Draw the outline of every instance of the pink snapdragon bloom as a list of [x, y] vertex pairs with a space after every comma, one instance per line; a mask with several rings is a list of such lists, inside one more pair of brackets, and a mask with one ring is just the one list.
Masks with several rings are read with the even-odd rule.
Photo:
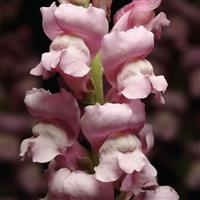
[[80, 96], [82, 92], [86, 92], [88, 90], [89, 78], [89, 74], [90, 69], [89, 65], [92, 57], [94, 57], [98, 51], [100, 47], [101, 41], [103, 37], [108, 31], [108, 24], [105, 12], [101, 9], [94, 7], [91, 5], [87, 8], [80, 6], [76, 6], [72, 4], [68, 3], [61, 4], [58, 8], [54, 3], [49, 7], [45, 7], [41, 8], [43, 19], [43, 28], [46, 34], [52, 41], [49, 52], [43, 54], [41, 58], [41, 62], [33, 69], [31, 70], [31, 74], [38, 76], [42, 75], [44, 78], [48, 78], [50, 76], [54, 73], [58, 72], [64, 80], [68, 87], [72, 89], [76, 97]]
[[49, 199], [71, 200], [114, 200], [114, 193], [112, 185], [112, 183], [103, 183], [95, 179], [94, 175], [88, 174], [84, 172], [80, 171], [76, 171], [72, 172], [66, 168], [64, 168], [57, 171], [49, 182], [49, 186], [50, 196], [53, 196], [51, 197], [46, 199], [51, 200]]
[[157, 100], [164, 104], [164, 100], [161, 95], [161, 92], [165, 92], [168, 85], [164, 77], [165, 76], [155, 76], [153, 69], [153, 68], [150, 62], [146, 60], [137, 60], [135, 61], [130, 63], [124, 66], [124, 67], [119, 73], [117, 77], [117, 90], [128, 99], [141, 99], [145, 98], [151, 93], [155, 93], [156, 97]]
[[87, 90], [87, 84], [89, 80], [89, 76], [88, 74], [90, 70], [89, 64], [91, 59], [89, 50], [81, 38], [67, 35], [60, 35], [55, 38], [51, 44], [49, 52], [42, 54], [41, 61], [36, 67], [31, 70], [31, 74], [38, 76], [42, 75], [44, 79], [47, 78], [53, 73], [58, 72], [63, 78], [65, 82], [71, 89], [77, 93]]
[[21, 151], [20, 156], [23, 157], [27, 154], [32, 156], [32, 158], [33, 162], [37, 162], [42, 163], [48, 162], [58, 155], [63, 153], [65, 152], [68, 145], [68, 140], [67, 135], [64, 130], [61, 129], [53, 125], [49, 124], [40, 123], [34, 126], [32, 131], [33, 133], [33, 137], [24, 140], [21, 144]]
[[[91, 106], [87, 106], [83, 115], [81, 119], [81, 127], [84, 134], [94, 148], [98, 151], [99, 155], [100, 162], [98, 166], [94, 168], [95, 172], [95, 177], [99, 180], [104, 182], [108, 182], [117, 180], [123, 173], [131, 174], [135, 171], [140, 171], [148, 161], [146, 157], [143, 152], [148, 152], [151, 147], [153, 143], [152, 132], [151, 127], [147, 125], [144, 127], [145, 119], [144, 105], [138, 99], [137, 101], [133, 101], [128, 104], [107, 103], [103, 105], [98, 104]], [[140, 140], [136, 136], [141, 137], [141, 139], [144, 146], [143, 148]], [[142, 130], [141, 129], [144, 126]]]
[[144, 105], [141, 101], [137, 100], [138, 101], [133, 101], [128, 104], [122, 103], [124, 104], [112, 103], [107, 103], [103, 105], [99, 105], [99, 104], [87, 106], [83, 115], [81, 119], [81, 128], [84, 134], [93, 147], [94, 149], [98, 150], [104, 142], [112, 133], [119, 132], [132, 132], [136, 133], [144, 126], [145, 120], [145, 116]]
[[112, 30], [115, 31], [126, 31], [136, 26], [137, 27], [141, 25], [145, 26], [148, 30], [153, 32], [154, 33], [156, 37], [160, 38], [161, 32], [161, 27], [166, 26], [168, 26], [170, 22], [167, 18], [165, 14], [165, 13], [162, 12], [155, 16], [154, 8], [155, 9], [160, 5], [161, 1], [162, 0], [134, 0], [133, 2], [125, 6], [121, 9], [115, 14], [114, 19], [115, 24]]
[[[126, 32], [112, 32], [104, 36], [100, 52], [102, 57], [102, 61], [105, 72], [105, 75], [107, 79], [114, 88], [116, 85], [116, 79], [119, 72], [123, 67], [123, 65], [133, 60], [140, 59], [144, 59], [152, 50], [154, 46], [154, 37], [152, 33], [147, 30], [142, 26], [139, 26], [141, 27], [131, 29]], [[114, 49], [112, 48], [115, 47]]]
[[[104, 68], [107, 79], [114, 89], [116, 89], [118, 95], [122, 95], [128, 99], [142, 99], [147, 97], [151, 93], [155, 93], [156, 97], [159, 101], [164, 102], [164, 101], [160, 93], [165, 91], [167, 87], [167, 83], [163, 76], [155, 76], [152, 65], [148, 61], [144, 59], [149, 53], [152, 49], [154, 45], [154, 39], [153, 34], [145, 29], [145, 28], [141, 26], [138, 28], [134, 28], [126, 32], [113, 32], [105, 36], [102, 42], [101, 55]], [[113, 51], [113, 46], [115, 46], [115, 51]]]
[[76, 100], [72, 95], [64, 90], [62, 90], [58, 93], [52, 94], [50, 92], [43, 89], [35, 89], [35, 88], [29, 91], [28, 91], [24, 100], [28, 110], [31, 114], [41, 122], [53, 124], [65, 130], [66, 130], [69, 139], [69, 143], [70, 145], [74, 143], [78, 136], [80, 128], [79, 123], [80, 125], [80, 113], [77, 101]]
[[67, 133], [62, 129], [50, 124], [46, 124], [40, 123], [36, 125], [35, 125], [32, 130], [33, 134], [33, 137], [26, 139], [22, 141], [20, 150], [21, 152], [19, 156], [23, 158], [27, 155], [32, 158], [33, 162], [44, 163], [49, 162], [55, 159], [56, 162], [54, 168], [67, 167], [71, 170], [76, 170], [80, 169], [81, 165], [81, 164], [85, 159], [89, 159], [88, 156], [87, 152], [83, 146], [82, 146], [77, 142], [76, 142], [71, 146], [70, 147], [68, 136], [67, 138]]
[[38, 162], [42, 163], [44, 162], [48, 162], [54, 158], [58, 155], [63, 154], [66, 150], [66, 148], [71, 146], [76, 140], [78, 136], [80, 128], [79, 124], [80, 118], [80, 114], [79, 110], [78, 105], [74, 97], [69, 93], [63, 90], [60, 92], [55, 94], [51, 94], [51, 93], [42, 89], [34, 89], [27, 92], [25, 99], [25, 103], [29, 112], [41, 122], [33, 127], [33, 137], [24, 140], [21, 145], [21, 152], [20, 156], [23, 157], [27, 154], [32, 156], [34, 162]]
[[67, 167], [71, 170], [77, 170], [81, 169], [81, 165], [84, 165], [84, 161], [90, 161], [89, 156], [85, 148], [76, 142], [70, 147], [67, 135], [65, 131], [51, 124], [47, 124], [39, 123], [33, 127], [33, 137], [24, 140], [21, 144], [21, 151], [20, 155], [23, 159], [27, 155], [32, 157], [33, 162], [45, 163], [54, 160], [54, 165], [50, 167], [50, 172], [54, 168], [55, 169], [63, 167]]
[[99, 164], [98, 166], [94, 168], [95, 172], [95, 177], [99, 180], [103, 182], [107, 182], [116, 181], [123, 173], [127, 174], [131, 174], [136, 171], [139, 172], [141, 171], [148, 161], [148, 160], [143, 153], [141, 148], [141, 143], [138, 138], [134, 135], [130, 134], [116, 133], [114, 134], [113, 134], [104, 142], [99, 151]]
[[49, 7], [45, 7], [41, 8], [43, 19], [43, 27], [44, 31], [49, 38], [53, 40], [59, 35], [71, 35], [79, 37], [83, 39], [89, 49], [92, 56], [95, 56], [100, 47], [101, 41], [103, 37], [108, 31], [108, 24], [104, 10], [94, 7], [91, 5], [87, 8], [80, 6], [76, 6], [69, 3], [61, 4], [58, 8], [54, 3]]
[[178, 200], [179, 198], [179, 197], [175, 190], [172, 188], [168, 186], [161, 186], [159, 187], [158, 187], [154, 190], [148, 190], [144, 192], [142, 192], [137, 196], [132, 199], [135, 200], [151, 200], [149, 199], [158, 200], [162, 200], [160, 199], [169, 200]]

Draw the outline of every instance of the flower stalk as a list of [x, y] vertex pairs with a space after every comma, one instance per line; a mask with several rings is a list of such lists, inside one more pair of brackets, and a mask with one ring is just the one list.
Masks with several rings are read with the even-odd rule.
[[103, 71], [100, 54], [98, 53], [94, 59], [92, 60], [91, 65], [91, 69], [90, 74], [92, 81], [94, 85], [95, 95], [94, 93], [95, 103], [97, 103], [103, 104], [104, 103], [104, 99], [103, 84]]

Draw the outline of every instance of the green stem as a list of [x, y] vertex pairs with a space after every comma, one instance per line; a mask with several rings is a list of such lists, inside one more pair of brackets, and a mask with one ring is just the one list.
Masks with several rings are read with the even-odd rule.
[[99, 54], [97, 54], [95, 58], [93, 60], [91, 64], [91, 77], [94, 85], [95, 93], [95, 103], [98, 103], [103, 104], [104, 102], [103, 85], [103, 75], [101, 59]]
[[89, 5], [90, 1], [88, 0], [84, 0], [83, 4], [85, 4], [83, 6], [87, 8]]

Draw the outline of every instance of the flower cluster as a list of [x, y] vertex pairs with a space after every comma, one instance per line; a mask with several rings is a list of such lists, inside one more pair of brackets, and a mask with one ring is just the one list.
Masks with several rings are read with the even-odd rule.
[[[117, 12], [114, 18], [115, 24], [110, 33], [105, 10], [106, 5], [95, 7], [91, 4], [87, 5], [85, 0], [83, 5], [73, 5], [68, 1], [64, 1], [57, 7], [55, 3], [48, 7], [41, 8], [43, 19], [43, 30], [52, 41], [49, 51], [43, 54], [40, 63], [30, 71], [32, 75], [41, 76], [46, 79], [56, 73], [59, 74], [60, 91], [54, 94], [43, 89], [33, 89], [27, 92], [25, 99], [25, 103], [29, 112], [39, 121], [32, 129], [33, 137], [24, 140], [21, 145], [21, 158], [27, 155], [32, 157], [33, 162], [45, 163], [50, 162], [47, 172], [48, 186], [48, 193], [45, 199], [50, 200], [103, 200], [125, 199], [142, 200], [159, 199], [174, 200], [180, 199], [177, 194], [170, 186], [159, 186], [157, 180], [157, 171], [148, 160], [147, 155], [153, 145], [154, 141], [151, 125], [146, 123], [145, 107], [142, 100], [153, 93], [157, 101], [164, 103], [162, 93], [167, 89], [167, 83], [164, 77], [155, 75], [152, 65], [146, 58], [154, 46], [154, 36], [160, 37], [161, 27], [169, 24], [165, 14], [161, 13], [155, 16], [154, 9], [160, 5], [161, 0], [135, 0]], [[104, 96], [102, 78], [103, 71], [107, 81], [111, 87]], [[94, 1], [99, 5], [101, 1]]]

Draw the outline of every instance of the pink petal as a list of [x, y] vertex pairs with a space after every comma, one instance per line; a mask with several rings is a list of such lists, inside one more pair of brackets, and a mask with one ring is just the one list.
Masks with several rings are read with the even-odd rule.
[[164, 76], [157, 76], [153, 75], [155, 76], [150, 76], [150, 80], [153, 88], [156, 92], [165, 92], [167, 88], [168, 85], [166, 79], [165, 80]]
[[[128, 139], [125, 137], [121, 136], [117, 137], [113, 137], [111, 136], [103, 143], [99, 151], [99, 164], [98, 166], [94, 168], [95, 172], [95, 177], [99, 180], [103, 182], [107, 182], [116, 181], [123, 173], [123, 172], [118, 163], [118, 156], [120, 149], [127, 149], [127, 143]], [[133, 143], [133, 150], [135, 147], [135, 143]]]
[[95, 177], [99, 180], [103, 182], [107, 182], [116, 181], [125, 171], [125, 173], [129, 173], [132, 166], [136, 166], [134, 164], [135, 160], [132, 164], [132, 158], [130, 162], [126, 163], [129, 166], [125, 167], [121, 162], [127, 155], [132, 154], [135, 150], [137, 146], [138, 139], [133, 135], [128, 134], [124, 135], [119, 133], [116, 133], [111, 136], [104, 142], [99, 151], [99, 165], [94, 169], [95, 171]]
[[105, 182], [116, 181], [124, 172], [129, 174], [134, 172], [135, 171], [141, 171], [145, 164], [146, 164], [147, 160], [143, 153], [141, 151], [140, 146], [140, 142], [137, 138], [136, 136], [129, 134], [125, 135], [115, 134], [114, 135], [110, 137], [104, 142], [99, 151], [100, 158], [99, 160], [99, 164], [95, 169], [95, 177], [99, 180]]
[[59, 66], [64, 73], [69, 75], [73, 77], [82, 77], [86, 75], [89, 71], [90, 69], [88, 65], [89, 65], [89, 59], [86, 60], [84, 56], [80, 54], [80, 51], [74, 47], [72, 47], [67, 49], [62, 52], [61, 61], [59, 65]]
[[154, 16], [154, 12], [152, 11], [140, 11], [139, 9], [137, 10], [131, 10], [128, 18], [128, 23], [129, 29], [136, 26], [137, 27], [141, 25], [145, 26], [146, 29], [146, 24], [151, 20], [152, 20]]
[[30, 73], [33, 75], [38, 76], [43, 75], [45, 78], [45, 74], [49, 72], [51, 73], [50, 71], [55, 68], [56, 68], [60, 61], [61, 53], [60, 51], [51, 51], [47, 53], [43, 53], [41, 58], [41, 62], [34, 68], [32, 69]]
[[135, 3], [135, 7], [137, 7], [137, 9], [145, 11], [148, 11], [156, 9], [161, 4], [161, 0], [134, 0], [133, 2]]
[[122, 191], [129, 192], [135, 195], [138, 195], [141, 191], [145, 189], [145, 188], [158, 186], [157, 179], [156, 181], [157, 172], [155, 168], [151, 165], [149, 161], [147, 161], [145, 165], [141, 171], [139, 172], [135, 172], [132, 174], [126, 176], [122, 182], [122, 184], [120, 190]]
[[120, 85], [120, 87], [124, 87], [121, 92], [126, 98], [131, 99], [142, 99], [147, 97], [151, 92], [151, 87], [150, 83], [148, 79], [149, 78], [142, 75], [136, 75], [138, 76], [130, 77], [129, 79], [122, 83], [119, 82], [118, 85]]
[[102, 9], [106, 11], [104, 12], [108, 12], [109, 13], [111, 8], [112, 0], [103, 0], [105, 1], [99, 0], [92, 0], [92, 5], [94, 6]]
[[63, 71], [60, 71], [60, 73], [64, 81], [68, 86], [68, 87], [72, 89], [74, 93], [74, 96], [78, 99], [82, 99], [80, 98], [82, 93], [88, 91], [88, 85], [90, 78], [88, 74], [82, 77], [73, 77], [64, 73]]
[[131, 99], [140, 99], [145, 98], [150, 94], [152, 89], [151, 86], [149, 79], [149, 74], [153, 74], [153, 69], [150, 63], [146, 60], [138, 60], [125, 65], [123, 68], [119, 73], [117, 77], [117, 88], [126, 98]]
[[118, 156], [118, 160], [120, 168], [126, 173], [129, 174], [133, 173], [135, 171], [140, 172], [146, 163], [147, 161], [147, 159], [141, 151], [142, 150], [136, 150], [132, 152], [124, 154], [125, 153], [119, 153]]
[[55, 196], [61, 197], [65, 199], [76, 200], [114, 200], [114, 193], [112, 187], [112, 183], [103, 183], [97, 180], [96, 180], [94, 176], [80, 171], [74, 172], [70, 172], [68, 169], [65, 168], [58, 170], [55, 174], [49, 185], [49, 190], [50, 188], [51, 193], [55, 194]]
[[42, 89], [31, 89], [33, 90], [27, 92], [25, 99], [25, 103], [30, 113], [39, 120], [49, 123], [52, 123], [62, 127], [67, 131], [67, 134], [69, 138], [69, 140], [70, 146], [78, 136], [79, 132], [79, 126], [80, 114], [79, 110], [78, 105], [74, 97], [69, 93], [63, 90], [61, 92], [54, 94], [52, 94], [48, 91], [46, 91]]
[[32, 155], [33, 161], [34, 162], [44, 163], [50, 161], [58, 155], [62, 153], [66, 150], [66, 148], [68, 145], [68, 139], [66, 134], [65, 131], [57, 127], [50, 124], [46, 124], [40, 123], [33, 127], [33, 137], [24, 140], [21, 145], [21, 152], [19, 156], [24, 157], [26, 153]]
[[122, 93], [126, 98], [131, 99], [142, 99], [147, 97], [150, 93], [154, 93], [163, 92], [165, 91], [167, 87], [167, 83], [164, 77], [165, 76], [155, 76], [153, 70], [151, 63], [146, 60], [137, 60], [133, 62], [131, 62], [123, 67], [123, 68], [119, 73], [117, 77], [117, 89], [121, 95]]
[[[120, 16], [120, 19], [116, 19], [119, 18], [119, 16], [115, 15], [114, 18], [115, 16], [114, 20], [116, 21], [111, 31], [113, 32], [114, 31], [126, 31], [134, 27], [130, 27], [129, 24], [129, 16], [131, 11], [130, 11], [123, 13], [125, 12], [121, 10], [121, 13], [119, 13]], [[123, 15], [120, 14], [124, 13], [123, 14]]]
[[134, 4], [136, 3], [132, 2], [128, 4], [123, 7], [116, 12], [114, 16], [114, 24], [116, 24], [119, 20], [120, 19], [125, 16], [128, 12], [128, 14], [131, 13], [127, 11], [130, 11], [135, 5]]
[[175, 190], [172, 188], [168, 186], [161, 186], [159, 187], [155, 190], [149, 190], [144, 193], [142, 193], [134, 198], [133, 200], [147, 200], [151, 199], [156, 200], [178, 200], [179, 198], [179, 197]]
[[50, 7], [42, 7], [41, 10], [43, 21], [43, 28], [46, 35], [52, 40], [57, 36], [61, 34], [63, 34], [63, 30], [59, 27], [56, 21], [55, 14], [55, 10], [56, 12], [57, 7], [55, 3], [56, 2], [52, 3]]
[[141, 26], [142, 27], [132, 29], [126, 32], [113, 32], [105, 36], [102, 42], [101, 55], [106, 77], [113, 87], [116, 85], [116, 77], [119, 72], [120, 71], [122, 66], [129, 61], [134, 59], [146, 57], [150, 51], [151, 51], [154, 45], [154, 37], [152, 33], [148, 31], [143, 27]]
[[120, 168], [118, 164], [117, 157], [115, 154], [110, 154], [112, 155], [101, 156], [100, 158], [100, 162], [98, 166], [94, 168], [95, 172], [95, 178], [100, 181], [105, 182], [111, 182], [116, 180], [121, 176], [123, 172]]
[[147, 154], [152, 147], [153, 147], [154, 143], [154, 136], [152, 132], [152, 126], [149, 124], [145, 124], [145, 125], [138, 134], [138, 136], [142, 144], [142, 149], [145, 154]]
[[138, 0], [134, 0], [133, 2], [125, 6], [116, 13], [114, 17], [114, 22], [115, 24], [112, 30], [119, 31], [126, 31], [129, 29], [133, 28], [133, 27], [147, 24], [154, 16], [154, 12], [153, 10], [157, 8], [160, 5], [161, 1], [162, 0], [143, 0], [145, 1]]
[[161, 34], [161, 28], [167, 26], [171, 25], [170, 24], [170, 22], [167, 18], [166, 14], [162, 12], [160, 13], [154, 18], [145, 26], [148, 30], [153, 32], [157, 38], [160, 38]]
[[96, 104], [96, 105], [87, 106], [81, 120], [81, 127], [84, 134], [94, 148], [98, 150], [102, 144], [110, 134], [117, 132], [130, 130], [129, 131], [137, 132], [144, 125], [145, 119], [144, 105], [139, 101], [138, 101], [127, 104], [117, 104], [107, 103], [103, 105]]
[[50, 52], [42, 54], [41, 61], [41, 65], [48, 71], [49, 71], [53, 68], [56, 68], [59, 62], [60, 62], [61, 56], [61, 52], [51, 51]]
[[40, 76], [43, 74], [43, 67], [40, 62], [36, 67], [31, 70], [30, 73], [31, 75]]
[[115, 23], [120, 19], [121, 21], [121, 17], [126, 13], [131, 10], [135, 11], [139, 12], [138, 11], [142, 12], [140, 11], [145, 11], [145, 12], [154, 10], [155, 9], [161, 4], [161, 0], [134, 0], [133, 2], [126, 5], [115, 14], [114, 19]]
[[60, 168], [66, 167], [72, 171], [76, 170], [80, 170], [81, 168], [81, 162], [82, 160], [88, 158], [89, 160], [88, 154], [85, 148], [82, 146], [77, 142], [76, 142], [70, 147], [68, 147], [66, 152], [61, 155], [57, 156], [55, 160], [56, 160], [56, 163], [59, 167]]
[[108, 31], [108, 24], [104, 10], [96, 8], [91, 5], [87, 8], [84, 8], [80, 6], [75, 6], [71, 4], [61, 4], [57, 9], [55, 12], [56, 20], [59, 25], [64, 31], [66, 33], [73, 34], [80, 37], [85, 41], [91, 52], [92, 56], [96, 55], [97, 52], [100, 47], [101, 41], [103, 37]]
[[164, 104], [165, 103], [165, 99], [163, 97], [160, 92], [156, 92], [154, 97], [156, 101], [162, 104]]
[[114, 19], [115, 24], [112, 30], [115, 31], [126, 31], [136, 26], [140, 26], [141, 25], [145, 26], [148, 30], [153, 32], [157, 38], [160, 38], [161, 32], [161, 28], [169, 25], [170, 23], [166, 16], [163, 12], [159, 13], [155, 18], [154, 8], [155, 9], [160, 5], [161, 1], [162, 0], [143, 0], [145, 1], [138, 0], [134, 0], [133, 2], [125, 6], [121, 9], [115, 14]]

